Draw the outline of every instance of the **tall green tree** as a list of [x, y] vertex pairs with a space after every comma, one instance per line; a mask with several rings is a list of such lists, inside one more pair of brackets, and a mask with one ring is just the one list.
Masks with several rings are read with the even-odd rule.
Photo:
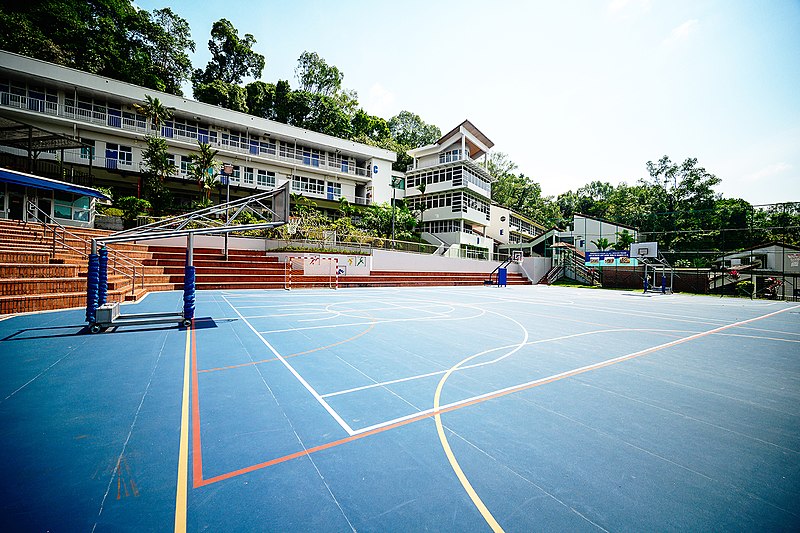
[[423, 121], [420, 116], [408, 111], [403, 110], [397, 115], [389, 119], [388, 126], [392, 136], [398, 143], [410, 149], [421, 147], [433, 143], [441, 137], [441, 130], [434, 125], [428, 124]]
[[298, 90], [314, 94], [330, 97], [337, 95], [341, 91], [344, 74], [336, 66], [330, 65], [320, 56], [315, 52], [304, 51], [299, 58], [295, 71], [295, 76], [298, 82]]
[[211, 59], [207, 64], [204, 70], [196, 69], [193, 75], [193, 83], [208, 83], [217, 80], [232, 84], [240, 84], [245, 76], [259, 79], [265, 66], [265, 57], [252, 49], [256, 42], [255, 37], [251, 34], [246, 34], [240, 39], [237, 30], [229, 20], [223, 18], [214, 23], [211, 30], [211, 38], [208, 42], [208, 48], [211, 54]]
[[223, 107], [228, 109], [245, 113], [249, 112], [247, 94], [246, 89], [236, 84], [228, 83], [221, 80], [214, 80], [210, 82], [201, 84], [194, 89], [194, 95], [197, 100], [206, 103]]
[[154, 10], [152, 16], [152, 23], [149, 36], [150, 48], [150, 54], [154, 73], [159, 81], [159, 90], [180, 96], [184, 95], [180, 86], [192, 76], [192, 64], [187, 51], [195, 52], [195, 44], [191, 37], [191, 31], [188, 22], [176, 14], [169, 7], [158, 10]]
[[180, 85], [186, 78], [190, 66], [187, 50], [193, 51], [194, 45], [189, 36], [188, 24], [168, 9], [149, 12], [138, 9], [128, 0], [40, 0], [28, 2], [11, 2], [6, 0], [0, 3], [0, 48], [62, 65], [159, 90], [180, 94]]
[[251, 49], [257, 41], [252, 34], [246, 34], [240, 39], [237, 30], [229, 20], [223, 18], [213, 24], [211, 31], [211, 38], [208, 42], [211, 59], [204, 69], [196, 69], [192, 75], [193, 94], [199, 101], [246, 112], [247, 92], [240, 85], [245, 77], [259, 78], [265, 66], [265, 57]]
[[643, 184], [651, 189], [651, 218], [644, 223], [652, 231], [660, 232], [662, 238], [658, 240], [668, 248], [678, 246], [685, 248], [696, 248], [697, 243], [691, 244], [696, 235], [685, 231], [709, 227], [715, 203], [720, 197], [713, 189], [721, 180], [702, 167], [698, 166], [696, 158], [688, 158], [681, 164], [673, 163], [668, 156], [664, 156], [657, 162], [648, 161], [646, 166], [650, 176], [649, 180], [643, 180]]

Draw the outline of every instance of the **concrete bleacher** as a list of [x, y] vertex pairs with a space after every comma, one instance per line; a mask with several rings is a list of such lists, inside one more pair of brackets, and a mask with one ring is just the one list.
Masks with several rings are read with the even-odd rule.
[[[56, 228], [55, 238], [53, 227], [31, 222], [0, 220], [0, 314], [6, 314], [86, 306], [86, 282], [87, 258], [92, 237], [108, 235], [108, 231], [77, 228], [68, 228], [66, 232]], [[163, 285], [168, 280], [157, 267], [138, 267], [135, 287], [130, 270], [122, 265], [123, 258], [117, 259], [114, 254], [119, 253], [129, 260], [141, 263], [150, 256], [147, 246], [131, 244], [122, 244], [111, 247], [116, 251], [111, 255], [108, 279], [108, 301], [136, 300], [148, 291], [171, 289], [171, 285]], [[115, 259], [120, 264], [114, 265]]]
[[[273, 289], [283, 289], [289, 286], [287, 265], [265, 252], [252, 250], [230, 250], [227, 262], [221, 249], [207, 248], [194, 248], [194, 264], [196, 272], [196, 286], [198, 290]], [[488, 273], [474, 272], [421, 272], [372, 271], [368, 276], [339, 276], [338, 287], [441, 286], [481, 286], [488, 277]], [[153, 257], [144, 264], [161, 267], [168, 276], [175, 289], [181, 289], [183, 281], [183, 267], [185, 260], [185, 247], [149, 246]], [[291, 288], [324, 288], [336, 283], [335, 276], [304, 275], [298, 264], [291, 272]], [[517, 273], [508, 273], [508, 285], [530, 284], [528, 279]]]
[[[52, 227], [37, 223], [0, 220], [0, 314], [7, 314], [86, 306], [86, 286], [87, 256], [92, 238], [107, 235], [108, 231], [77, 228], [57, 229], [55, 239]], [[296, 288], [327, 288], [336, 285], [335, 276], [306, 275], [298, 264], [290, 272], [288, 265], [264, 251], [244, 250], [231, 250], [227, 261], [221, 248], [194, 248], [197, 290], [275, 289]], [[120, 265], [114, 270], [114, 254], [109, 258], [108, 301], [136, 300], [149, 291], [182, 290], [186, 252], [185, 247], [124, 243], [110, 246], [115, 252], [138, 263], [135, 287], [128, 271]], [[482, 286], [490, 274], [481, 272], [425, 271], [374, 271], [367, 275], [338, 277], [338, 287]], [[508, 285], [530, 284], [529, 280], [520, 274], [508, 272]]]

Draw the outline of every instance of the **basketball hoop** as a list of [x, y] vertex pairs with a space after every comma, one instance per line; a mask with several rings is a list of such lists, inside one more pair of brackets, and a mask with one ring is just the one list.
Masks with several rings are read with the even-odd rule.
[[522, 264], [524, 258], [522, 250], [514, 250], [512, 251], [511, 260], [516, 263], [521, 264]]

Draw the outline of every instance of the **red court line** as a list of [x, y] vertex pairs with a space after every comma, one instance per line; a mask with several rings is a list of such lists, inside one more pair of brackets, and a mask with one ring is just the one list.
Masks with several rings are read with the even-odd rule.
[[193, 487], [196, 488], [203, 485], [202, 450], [200, 428], [200, 417], [197, 363], [196, 336], [196, 331], [194, 327], [191, 328], [191, 351], [192, 379], [192, 450], [193, 480]]
[[[502, 390], [486, 396], [481, 396], [468, 401], [423, 414], [366, 432], [323, 444], [270, 460], [212, 477], [206, 480], [202, 479], [202, 473], [195, 475], [194, 488], [208, 485], [272, 466], [321, 451], [400, 427], [425, 419], [467, 407], [493, 399], [530, 389], [588, 372], [640, 357], [693, 340], [762, 319], [793, 309], [800, 308], [800, 306], [794, 306], [764, 315], [726, 325], [636, 352], [569, 371], [546, 378]], [[193, 360], [196, 360], [194, 337], [193, 338]], [[199, 429], [196, 435], [196, 441], [199, 445]], [[195, 364], [194, 378], [198, 377]]]

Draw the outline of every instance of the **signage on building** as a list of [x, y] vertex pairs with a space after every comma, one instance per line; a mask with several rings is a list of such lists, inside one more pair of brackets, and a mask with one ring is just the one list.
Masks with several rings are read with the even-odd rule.
[[638, 259], [630, 257], [629, 250], [620, 251], [613, 250], [607, 251], [586, 252], [585, 266], [590, 267], [617, 266], [638, 266]]

